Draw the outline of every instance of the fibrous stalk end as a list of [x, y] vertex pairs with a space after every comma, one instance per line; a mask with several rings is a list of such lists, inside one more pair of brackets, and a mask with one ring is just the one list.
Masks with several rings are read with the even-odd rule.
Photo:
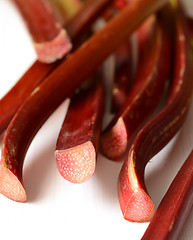
[[22, 184], [18, 178], [6, 167], [2, 164], [0, 166], [0, 193], [2, 194], [6, 197], [14, 201], [19, 202], [25, 202], [27, 199], [26, 192]]
[[151, 199], [147, 193], [142, 189], [139, 189], [135, 192], [134, 192], [128, 202], [123, 214], [125, 219], [132, 222], [146, 222], [150, 221], [154, 213], [154, 205]]
[[46, 63], [51, 63], [59, 59], [60, 59], [70, 52], [70, 51], [72, 48], [72, 44], [70, 39], [66, 31], [67, 30], [62, 29], [56, 37], [52, 40], [45, 42], [38, 43], [34, 43], [34, 45], [38, 58], [39, 61]]
[[130, 150], [128, 159], [125, 161], [123, 165], [119, 176], [118, 187], [119, 202], [120, 204], [121, 210], [125, 219], [132, 222], [149, 222], [152, 217], [154, 213], [154, 205], [152, 200], [143, 186], [144, 186], [144, 184], [143, 180], [140, 180], [140, 174], [136, 172], [135, 159], [135, 155], [133, 150]]
[[108, 158], [112, 160], [116, 160], [121, 158], [124, 154], [127, 148], [128, 143], [127, 136], [127, 130], [124, 122], [122, 118], [119, 118], [115, 125], [109, 130], [103, 134], [101, 141], [101, 149], [104, 155]]
[[58, 169], [61, 175], [67, 180], [73, 183], [81, 183], [87, 181], [94, 173], [96, 165], [96, 150], [91, 141], [87, 141], [87, 142], [71, 148], [63, 150], [56, 150], [55, 153], [56, 161]]

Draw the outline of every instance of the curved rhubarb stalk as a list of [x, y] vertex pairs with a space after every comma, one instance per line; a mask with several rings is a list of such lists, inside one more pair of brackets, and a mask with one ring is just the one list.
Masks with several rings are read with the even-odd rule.
[[180, 233], [193, 204], [193, 150], [189, 156], [180, 169], [170, 186], [157, 209], [148, 227], [141, 240], [168, 240], [166, 239], [174, 240], [178, 239]]
[[[4, 137], [0, 167], [0, 192], [11, 199], [17, 201], [26, 201], [25, 189], [23, 188], [22, 177], [23, 162], [28, 148], [34, 136], [45, 121], [62, 102], [73, 93], [78, 86], [88, 77], [92, 74], [95, 69], [107, 58], [109, 54], [116, 50], [121, 43], [133, 32], [144, 19], [157, 10], [165, 5], [169, 1], [165, 0], [145, 0], [138, 0], [124, 9], [120, 14], [108, 22], [106, 26], [94, 35], [78, 49], [55, 70], [47, 78], [43, 83], [36, 88], [26, 100], [17, 112], [9, 125]], [[14, 188], [12, 188], [10, 183], [13, 183]], [[89, 62], [89, 67], [84, 67], [88, 64]]]
[[[0, 101], [0, 134], [6, 129], [8, 125], [18, 108], [35, 88], [62, 62], [60, 61], [51, 64], [47, 64], [36, 61], [21, 78], [13, 87]], [[66, 27], [67, 31], [68, 31], [74, 45], [76, 45], [81, 35], [87, 32], [94, 21], [103, 11], [104, 9], [111, 0], [99, 0], [97, 1], [93, 0], [89, 0], [84, 6], [77, 14], [74, 18], [71, 19], [67, 22]]]
[[143, 53], [141, 48], [140, 61], [136, 77], [125, 102], [118, 113], [116, 114], [103, 133], [101, 141], [101, 145], [102, 153], [108, 158], [114, 160], [120, 160], [124, 155], [128, 149], [133, 138], [133, 137], [152, 112], [158, 102], [163, 90], [169, 74], [170, 56], [170, 51], [169, 30], [167, 30], [167, 26], [162, 17], [157, 22], [159, 23], [154, 22], [155, 31], [151, 31], [147, 40], [146, 44], [144, 44]]
[[50, 63], [62, 58], [71, 50], [72, 46], [70, 39], [65, 29], [62, 27], [60, 22], [56, 18], [53, 12], [51, 5], [45, 0], [13, 0], [18, 8], [23, 18], [24, 19], [33, 39], [35, 51], [36, 51], [39, 61], [47, 63]]
[[168, 102], [164, 109], [141, 130], [135, 139], [131, 147], [128, 155], [122, 167], [118, 182], [118, 193], [120, 205], [124, 218], [130, 221], [141, 222], [149, 221], [153, 215], [154, 211], [154, 205], [148, 193], [145, 185], [144, 176], [145, 167], [149, 160], [165, 146], [172, 138], [180, 128], [184, 122], [187, 112], [189, 108], [192, 96], [193, 84], [192, 60], [190, 44], [188, 36], [186, 33], [183, 15], [176, 10], [176, 12], [171, 14], [175, 15], [175, 47], [174, 66], [174, 70], [171, 90]]
[[73, 183], [81, 183], [87, 181], [94, 173], [96, 165], [96, 161], [99, 142], [99, 137], [101, 130], [102, 120], [104, 108], [104, 91], [101, 80], [97, 80], [97, 83], [93, 84], [85, 89], [81, 90], [71, 98], [71, 102], [69, 107], [65, 118], [57, 141], [55, 154], [57, 166], [60, 173], [65, 179]]

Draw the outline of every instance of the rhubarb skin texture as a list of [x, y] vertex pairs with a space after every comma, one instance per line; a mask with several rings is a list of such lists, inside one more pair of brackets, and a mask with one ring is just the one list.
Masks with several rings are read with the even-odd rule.
[[60, 173], [65, 179], [73, 183], [81, 183], [86, 181], [94, 174], [96, 165], [96, 161], [102, 122], [104, 109], [104, 92], [103, 87], [101, 82], [83, 90], [73, 96], [65, 118], [57, 141], [55, 154], [57, 166]]
[[193, 203], [193, 150], [177, 174], [166, 193], [156, 211], [147, 229], [142, 238], [142, 240], [168, 240], [166, 239], [174, 240], [178, 239], [180, 233], [184, 225], [188, 215], [192, 207]]
[[[22, 105], [14, 116], [7, 129], [3, 142], [1, 161], [4, 166], [9, 166], [10, 171], [15, 175], [20, 183], [22, 183], [22, 172], [24, 159], [28, 148], [32, 140], [40, 128], [47, 119], [54, 111], [66, 98], [71, 96], [78, 87], [84, 82], [86, 78], [90, 76], [111, 53], [115, 51], [122, 42], [137, 28], [139, 24], [143, 22], [145, 18], [165, 5], [168, 1], [158, 0], [160, 1], [149, 0], [145, 1], [137, 0], [124, 9], [122, 12], [113, 19], [109, 21], [107, 25], [93, 36], [65, 60], [42, 82], [36, 90], [32, 92]], [[4, 192], [0, 187], [0, 192], [4, 194]], [[89, 61], [89, 68], [85, 68], [87, 65]], [[6, 190], [5, 196], [9, 196]]]
[[149, 35], [143, 49], [141, 49], [140, 56], [141, 56], [136, 77], [125, 102], [121, 108], [104, 131], [101, 140], [101, 148], [103, 155], [109, 159], [116, 161], [119, 161], [123, 159], [134, 137], [150, 116], [159, 100], [163, 92], [166, 81], [169, 76], [171, 53], [171, 49], [169, 37], [169, 30], [167, 30], [166, 23], [163, 22], [163, 19], [160, 19], [155, 28]]
[[72, 46], [71, 41], [65, 29], [63, 29], [61, 23], [57, 19], [49, 2], [42, 0], [13, 0], [20, 12], [23, 18], [32, 37], [37, 55], [39, 61], [47, 63], [50, 63], [62, 58], [64, 56], [71, 50]]
[[[61, 60], [51, 64], [40, 63], [37, 59], [27, 71], [0, 101], [0, 135], [4, 132], [14, 115], [20, 106], [24, 101], [30, 94], [58, 65], [62, 62]], [[69, 20], [65, 26], [69, 33], [72, 40], [73, 45], [77, 45], [79, 41], [80, 36], [86, 33], [90, 28], [90, 27], [94, 21], [101, 13], [108, 4], [109, 0], [98, 0], [100, 1], [89, 0], [76, 16]]]
[[49, 64], [45, 64], [38, 61], [36, 61], [28, 70], [19, 80], [9, 91], [0, 101], [0, 135], [6, 129], [9, 123], [13, 117], [17, 110], [24, 101], [30, 94], [48, 75], [58, 64], [58, 63]]
[[[172, 84], [170, 93], [167, 104], [161, 112], [144, 126], [135, 139], [130, 149], [127, 157], [123, 165], [119, 176], [118, 185], [118, 192], [120, 207], [125, 218], [130, 221], [138, 222], [140, 219], [131, 213], [135, 212], [134, 205], [130, 209], [130, 203], [134, 193], [136, 197], [135, 202], [138, 202], [137, 211], [142, 213], [142, 214], [139, 222], [148, 221], [152, 218], [154, 209], [152, 200], [148, 193], [145, 185], [144, 174], [145, 168], [150, 159], [158, 153], [173, 137], [181, 127], [183, 124], [185, 119], [191, 102], [193, 85], [192, 58], [189, 38], [186, 32], [186, 28], [183, 16], [183, 14], [178, 12], [172, 13], [175, 17], [175, 44], [174, 69], [172, 79]], [[140, 201], [144, 196], [145, 193], [146, 201]], [[142, 211], [147, 209], [150, 211]]]

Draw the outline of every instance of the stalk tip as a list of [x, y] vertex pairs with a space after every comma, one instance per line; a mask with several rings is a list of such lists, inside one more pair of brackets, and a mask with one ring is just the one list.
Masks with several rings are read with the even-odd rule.
[[34, 45], [38, 58], [39, 61], [46, 63], [51, 63], [59, 59], [60, 59], [70, 52], [70, 51], [72, 48], [72, 44], [70, 39], [65, 29], [62, 29], [56, 37], [52, 40], [45, 42], [38, 43], [34, 43]]
[[126, 151], [128, 142], [127, 137], [127, 130], [124, 122], [122, 118], [119, 118], [115, 125], [109, 130], [103, 134], [102, 138], [101, 139], [101, 149], [103, 154], [108, 158], [114, 160], [121, 158], [125, 152]]
[[56, 150], [55, 153], [56, 161], [58, 169], [61, 175], [67, 180], [73, 183], [81, 183], [86, 181], [94, 174], [96, 163], [96, 151], [91, 141], [89, 141], [82, 144], [68, 149], [62, 150]]
[[22, 184], [16, 176], [7, 168], [2, 165], [4, 164], [1, 164], [0, 167], [0, 193], [4, 195], [6, 197], [14, 201], [19, 202], [25, 202], [27, 199], [26, 192]]

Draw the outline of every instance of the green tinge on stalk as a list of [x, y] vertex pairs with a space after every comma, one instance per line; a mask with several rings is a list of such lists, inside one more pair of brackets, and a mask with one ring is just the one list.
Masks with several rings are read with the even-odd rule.
[[67, 18], [67, 20], [70, 16], [71, 17], [77, 13], [77, 12], [81, 7], [83, 3], [81, 2], [83, 1], [77, 0], [49, 0], [54, 7], [55, 5], [56, 10], [58, 11], [62, 18]]
[[193, 39], [191, 39], [191, 44], [192, 52], [193, 54]]
[[170, 0], [170, 3], [173, 9], [178, 9], [178, 4], [177, 0]]

